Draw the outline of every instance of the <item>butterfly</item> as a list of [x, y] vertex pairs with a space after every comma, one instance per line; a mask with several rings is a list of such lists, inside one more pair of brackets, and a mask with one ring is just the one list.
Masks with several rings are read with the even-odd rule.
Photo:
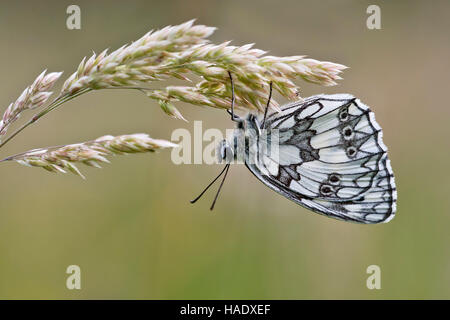
[[[211, 207], [213, 208], [228, 171], [232, 159], [236, 159], [237, 150], [241, 147], [244, 162], [247, 168], [262, 182], [271, 189], [298, 204], [317, 213], [336, 219], [352, 222], [370, 224], [390, 221], [395, 216], [397, 195], [394, 175], [387, 154], [387, 149], [382, 139], [383, 133], [375, 118], [374, 113], [360, 100], [349, 94], [318, 95], [282, 106], [280, 111], [267, 115], [271, 94], [262, 120], [250, 113], [244, 120], [234, 114], [234, 89], [233, 93], [231, 113], [232, 120], [238, 123], [232, 142], [222, 141], [218, 148], [220, 159], [228, 162], [223, 170], [193, 202], [197, 201], [210, 186], [225, 172], [224, 177]], [[272, 143], [277, 148], [274, 154]]]

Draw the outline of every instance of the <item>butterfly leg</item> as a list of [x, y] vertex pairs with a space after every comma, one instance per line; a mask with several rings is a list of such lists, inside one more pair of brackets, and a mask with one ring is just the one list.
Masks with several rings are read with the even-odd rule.
[[269, 96], [265, 110], [264, 115], [264, 117], [260, 128], [262, 129], [264, 126], [267, 115], [268, 110], [270, 103], [272, 95], [272, 80], [269, 85]]
[[230, 77], [232, 95], [231, 108], [231, 112], [229, 108], [227, 111], [231, 116], [231, 120], [234, 121], [240, 121], [240, 120], [239, 116], [235, 115], [234, 112], [235, 97], [234, 88], [234, 83], [232, 75], [230, 71], [228, 71], [229, 79]]

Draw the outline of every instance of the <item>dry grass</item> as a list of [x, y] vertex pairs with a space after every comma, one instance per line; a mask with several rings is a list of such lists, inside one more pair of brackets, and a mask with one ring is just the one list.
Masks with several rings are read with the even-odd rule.
[[84, 177], [75, 165], [75, 163], [82, 163], [89, 166], [100, 168], [100, 163], [110, 163], [105, 156], [152, 152], [160, 149], [167, 148], [176, 147], [177, 145], [165, 140], [152, 139], [146, 134], [133, 134], [131, 135], [113, 136], [107, 135], [92, 141], [62, 146], [31, 150], [24, 153], [9, 157], [1, 161], [15, 161], [23, 165], [43, 168], [51, 172], [72, 172], [84, 178]]
[[0, 123], [0, 136], [6, 135], [9, 125], [20, 117], [23, 111], [35, 109], [44, 105], [53, 92], [48, 92], [59, 78], [61, 76], [62, 72], [51, 73], [46, 75], [46, 71], [43, 71], [35, 80], [32, 85], [26, 88], [15, 102], [11, 103], [6, 110]]
[[[268, 96], [269, 82], [283, 96], [290, 99], [299, 99], [299, 89], [294, 80], [299, 79], [325, 86], [335, 85], [337, 80], [342, 79], [339, 75], [346, 67], [340, 64], [320, 61], [299, 56], [281, 57], [267, 56], [265, 51], [254, 48], [252, 44], [241, 46], [233, 46], [228, 42], [217, 45], [211, 44], [207, 38], [214, 32], [215, 28], [202, 25], [195, 25], [193, 20], [177, 26], [169, 26], [157, 31], [150, 31], [141, 38], [110, 53], [106, 49], [98, 55], [94, 53], [89, 59], [83, 59], [78, 68], [64, 83], [60, 92], [56, 98], [45, 106], [51, 94], [49, 90], [62, 73], [41, 74], [6, 111], [0, 124], [0, 136], [5, 135], [8, 128], [26, 110], [41, 107], [41, 111], [0, 143], [0, 148], [31, 124], [63, 104], [89, 91], [105, 89], [134, 89], [145, 93], [149, 98], [157, 100], [163, 111], [174, 118], [185, 119], [173, 102], [182, 101], [197, 105], [217, 108], [228, 109], [231, 103], [231, 87], [228, 75], [228, 70], [233, 74], [235, 87], [236, 107], [249, 111], [258, 112], [263, 110]], [[104, 154], [118, 153], [102, 144], [123, 141], [128, 136], [127, 144], [143, 146], [138, 140], [145, 137], [141, 135], [130, 135], [60, 147], [34, 150], [6, 159], [16, 161], [22, 164], [42, 167], [50, 171], [70, 171], [80, 174], [72, 162], [81, 162], [89, 164], [103, 162]], [[171, 78], [181, 79], [188, 82], [189, 86], [164, 86], [163, 80]], [[153, 140], [168, 148], [174, 146], [169, 141]], [[160, 82], [163, 88], [157, 89], [150, 88], [150, 84]], [[270, 107], [277, 108], [278, 103], [273, 99]], [[193, 83], [192, 78], [200, 79], [199, 83]], [[125, 147], [119, 143], [117, 147]]]

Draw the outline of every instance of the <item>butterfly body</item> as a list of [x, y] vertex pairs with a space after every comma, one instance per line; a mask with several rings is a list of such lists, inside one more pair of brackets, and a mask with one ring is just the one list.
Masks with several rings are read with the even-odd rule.
[[[291, 103], [281, 107], [281, 112], [275, 112], [269, 115], [262, 126], [256, 115], [251, 114], [245, 119], [238, 120], [238, 126], [233, 139], [233, 151], [235, 159], [241, 153], [246, 166], [258, 179], [271, 189], [302, 206], [325, 216], [347, 221], [370, 224], [389, 221], [395, 216], [397, 195], [394, 177], [387, 154], [387, 149], [382, 140], [382, 132], [371, 110], [358, 99], [348, 94], [317, 95], [298, 102]], [[227, 156], [226, 148], [231, 148], [228, 144], [222, 148], [222, 159]]]

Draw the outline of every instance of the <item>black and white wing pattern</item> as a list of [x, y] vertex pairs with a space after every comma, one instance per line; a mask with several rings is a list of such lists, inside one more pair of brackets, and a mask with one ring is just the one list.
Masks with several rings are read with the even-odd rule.
[[[374, 113], [358, 99], [348, 94], [313, 96], [303, 101], [285, 105], [280, 113], [273, 113], [267, 118], [264, 128], [269, 132], [273, 129], [278, 129], [279, 141], [279, 158], [275, 160], [267, 153], [249, 152], [255, 158], [246, 165], [254, 174], [269, 187], [290, 199], [318, 213], [334, 218], [361, 223], [376, 223], [389, 221], [395, 216], [397, 195], [393, 172], [387, 154], [387, 149], [382, 140], [382, 130], [375, 120]], [[267, 142], [260, 140], [255, 147], [260, 150], [266, 150], [265, 146], [258, 145]]]

